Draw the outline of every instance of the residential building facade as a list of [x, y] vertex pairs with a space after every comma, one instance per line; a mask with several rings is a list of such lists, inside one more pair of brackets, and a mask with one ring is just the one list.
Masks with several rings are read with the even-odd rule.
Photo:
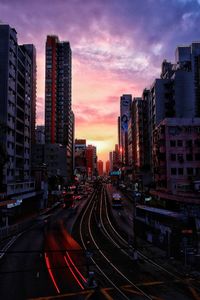
[[154, 174], [154, 178], [156, 185], [156, 189], [164, 192], [171, 193], [178, 196], [185, 195], [189, 200], [189, 197], [195, 197], [195, 193], [200, 192], [200, 118], [166, 118], [157, 125], [153, 133], [154, 141], [153, 156]]
[[71, 107], [71, 83], [72, 79], [71, 77], [72, 63], [70, 43], [67, 41], [60, 42], [58, 36], [47, 36], [46, 47], [46, 64], [45, 87], [45, 142], [48, 144], [61, 144], [67, 146], [67, 163], [68, 179], [72, 179], [74, 162], [73, 153], [74, 147], [73, 143], [74, 135], [74, 116]]
[[97, 160], [96, 147], [92, 145], [88, 145], [86, 148], [86, 153], [87, 169], [87, 175], [89, 178], [93, 178], [92, 177], [97, 175]]
[[[0, 117], [2, 124], [7, 129], [1, 133], [1, 140], [2, 146], [7, 156], [8, 160], [3, 170], [3, 185], [2, 189], [6, 194], [8, 196], [12, 198], [22, 193], [25, 195], [20, 199], [25, 199], [34, 194], [34, 182], [31, 177], [31, 163], [30, 159], [31, 155], [31, 146], [35, 139], [35, 134], [34, 130], [35, 122], [36, 98], [36, 51], [34, 45], [18, 45], [17, 38], [17, 33], [15, 29], [6, 24], [0, 24], [0, 84], [1, 88], [0, 93], [1, 104]], [[32, 194], [28, 192], [33, 192]]]
[[97, 165], [98, 174], [99, 176], [103, 176], [104, 171], [103, 170], [103, 161], [102, 160], [98, 160]]
[[36, 144], [45, 144], [45, 127], [42, 125], [38, 125], [37, 127], [36, 125], [35, 135], [36, 137], [35, 138]]
[[86, 140], [84, 139], [75, 139], [75, 174], [80, 180], [85, 179], [86, 179], [87, 172], [87, 168], [86, 151]]
[[121, 159], [122, 165], [127, 166], [128, 164], [128, 124], [130, 117], [131, 107], [132, 99], [132, 95], [128, 94], [125, 95], [122, 95], [120, 98], [120, 118], [118, 118], [118, 124], [119, 124], [120, 121], [120, 126], [118, 125], [118, 133], [120, 142], [119, 147], [121, 150]]

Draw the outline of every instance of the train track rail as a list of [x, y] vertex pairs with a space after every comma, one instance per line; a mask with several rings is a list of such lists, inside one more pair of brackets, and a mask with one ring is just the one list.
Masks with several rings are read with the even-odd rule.
[[[128, 284], [130, 286], [139, 294], [138, 299], [154, 299], [139, 287], [132, 282], [118, 267], [109, 257], [109, 256], [106, 252], [105, 245], [102, 250], [102, 243], [101, 245], [102, 240], [105, 240], [105, 237], [101, 230], [98, 231], [101, 232], [101, 237], [95, 235], [94, 228], [94, 221], [98, 228], [99, 227], [97, 222], [96, 216], [98, 209], [98, 203], [100, 203], [98, 196], [99, 195], [95, 195], [89, 202], [81, 218], [80, 223], [80, 237], [83, 247], [86, 251], [90, 251], [91, 247], [99, 255], [95, 255], [90, 259], [93, 265], [101, 276], [103, 276], [107, 283], [112, 286], [117, 296], [114, 297], [117, 299], [130, 299], [120, 286], [124, 286]], [[111, 251], [115, 251], [116, 244], [114, 245], [115, 247], [113, 248], [112, 243], [109, 242], [109, 247], [112, 247]], [[115, 274], [114, 279], [109, 275], [111, 274]], [[90, 243], [90, 247], [88, 247], [88, 238]], [[87, 237], [85, 234], [87, 231]]]
[[[122, 253], [128, 256], [132, 255], [134, 250], [132, 245], [129, 245], [129, 243], [122, 235], [119, 230], [116, 229], [112, 223], [111, 218], [109, 215], [109, 211], [108, 207], [109, 205], [105, 189], [103, 189], [103, 193], [101, 197], [100, 208], [100, 221], [102, 229], [103, 230], [105, 235], [113, 244], [116, 247], [121, 250]], [[196, 291], [200, 292], [199, 288], [197, 286], [193, 285], [191, 280], [187, 278], [183, 275], [179, 273], [174, 273], [170, 271], [166, 268], [160, 265], [145, 255], [139, 250], [137, 248], [137, 252], [139, 259], [146, 263], [150, 265], [159, 271], [168, 276], [169, 283], [172, 279], [176, 284], [179, 283], [186, 285], [186, 289], [190, 289], [192, 288], [195, 292], [191, 294], [193, 294], [193, 298], [196, 299], [200, 299], [200, 297], [199, 297], [195, 295]]]

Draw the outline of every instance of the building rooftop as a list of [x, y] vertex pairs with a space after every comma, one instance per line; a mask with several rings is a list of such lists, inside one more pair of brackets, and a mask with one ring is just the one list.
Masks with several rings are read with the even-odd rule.
[[178, 219], [176, 218], [183, 218], [184, 216], [183, 214], [168, 210], [159, 208], [151, 207], [143, 205], [137, 205], [137, 208], [157, 214], [170, 217]]

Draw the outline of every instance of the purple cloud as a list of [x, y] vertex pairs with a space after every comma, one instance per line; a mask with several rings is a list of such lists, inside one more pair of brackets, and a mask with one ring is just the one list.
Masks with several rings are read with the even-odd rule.
[[[142, 1], [136, 0], [87, 0], [59, 0], [55, 1], [51, 0], [34, 1], [20, 0], [0, 0], [0, 20], [17, 28], [19, 43], [34, 43], [37, 49], [38, 59], [38, 106], [37, 119], [41, 121], [44, 115], [44, 63], [45, 42], [47, 34], [57, 34], [61, 40], [70, 40], [73, 56], [73, 102], [77, 129], [80, 124], [88, 125], [84, 114], [90, 114], [91, 121], [99, 124], [107, 122], [108, 128], [113, 125], [119, 112], [119, 98], [122, 93], [131, 93], [135, 96], [140, 96], [144, 88], [149, 86], [160, 73], [160, 67], [163, 59], [174, 61], [175, 48], [181, 44], [189, 44], [193, 41], [200, 40], [200, 0], [146, 0]], [[106, 111], [101, 108], [106, 107]]]

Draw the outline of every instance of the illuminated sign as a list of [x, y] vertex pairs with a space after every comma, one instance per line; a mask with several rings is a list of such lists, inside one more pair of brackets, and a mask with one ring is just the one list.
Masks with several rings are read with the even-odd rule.
[[119, 169], [118, 171], [114, 171], [110, 172], [110, 176], [117, 176], [121, 175], [121, 171]]
[[11, 208], [21, 205], [22, 201], [23, 200], [19, 199], [14, 202], [16, 203], [7, 204], [7, 208]]

